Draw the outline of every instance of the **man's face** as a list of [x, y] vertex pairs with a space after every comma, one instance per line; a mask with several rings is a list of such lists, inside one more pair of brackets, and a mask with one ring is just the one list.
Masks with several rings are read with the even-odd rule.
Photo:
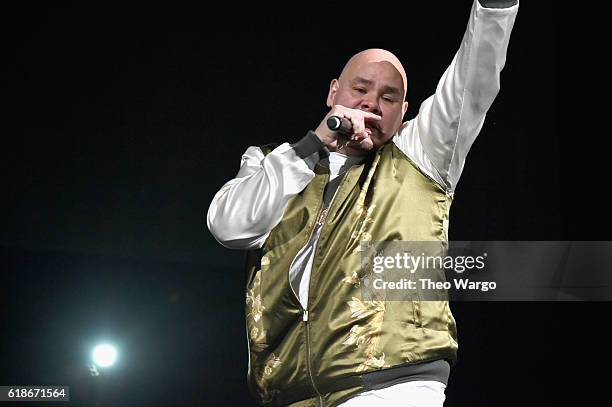
[[386, 61], [369, 62], [356, 60], [342, 75], [339, 80], [332, 81], [327, 102], [328, 106], [339, 105], [355, 109], [371, 112], [382, 117], [380, 121], [366, 121], [366, 128], [370, 129], [374, 148], [378, 147], [385, 143], [393, 136], [400, 126], [408, 105], [404, 100], [405, 91], [402, 76], [390, 62]]

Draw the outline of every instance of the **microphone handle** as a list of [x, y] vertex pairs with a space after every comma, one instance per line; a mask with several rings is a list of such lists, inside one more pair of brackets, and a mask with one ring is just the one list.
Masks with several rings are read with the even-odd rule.
[[347, 119], [343, 117], [337, 116], [330, 116], [327, 120], [327, 125], [330, 130], [338, 132], [338, 133], [347, 134], [347, 135], [352, 133], [352, 123]]

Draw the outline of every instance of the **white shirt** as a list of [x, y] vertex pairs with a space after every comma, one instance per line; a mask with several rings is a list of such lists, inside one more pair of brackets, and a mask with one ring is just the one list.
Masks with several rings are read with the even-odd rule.
[[[307, 309], [309, 285], [310, 277], [315, 250], [322, 228], [322, 224], [317, 223], [309, 241], [298, 253], [290, 266], [289, 275], [292, 288], [298, 297], [303, 309]], [[345, 174], [352, 165], [361, 161], [362, 157], [351, 157], [335, 152], [331, 152], [328, 158], [322, 161], [322, 164], [328, 166], [330, 171], [330, 178], [325, 190], [324, 194], [322, 211], [327, 211], [334, 199], [339, 186]]]

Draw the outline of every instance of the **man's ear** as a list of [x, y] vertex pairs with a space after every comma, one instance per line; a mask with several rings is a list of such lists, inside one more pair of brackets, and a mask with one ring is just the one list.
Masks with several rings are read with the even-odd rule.
[[337, 79], [333, 79], [331, 82], [327, 99], [327, 107], [332, 108], [334, 105], [334, 101], [339, 85], [339, 84]]
[[402, 105], [402, 117], [406, 114], [409, 105], [407, 101], [404, 101]]

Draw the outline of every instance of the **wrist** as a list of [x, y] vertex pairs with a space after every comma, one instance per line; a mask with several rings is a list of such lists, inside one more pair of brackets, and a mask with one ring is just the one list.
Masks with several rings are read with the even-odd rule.
[[320, 139], [314, 131], [309, 131], [304, 137], [294, 144], [292, 145], [298, 156], [304, 159], [313, 155], [317, 154], [320, 159], [329, 155], [329, 151], [324, 143]]
[[336, 138], [336, 134], [326, 126], [324, 127], [320, 126], [312, 132], [320, 141], [324, 145], [328, 148], [335, 144]]

